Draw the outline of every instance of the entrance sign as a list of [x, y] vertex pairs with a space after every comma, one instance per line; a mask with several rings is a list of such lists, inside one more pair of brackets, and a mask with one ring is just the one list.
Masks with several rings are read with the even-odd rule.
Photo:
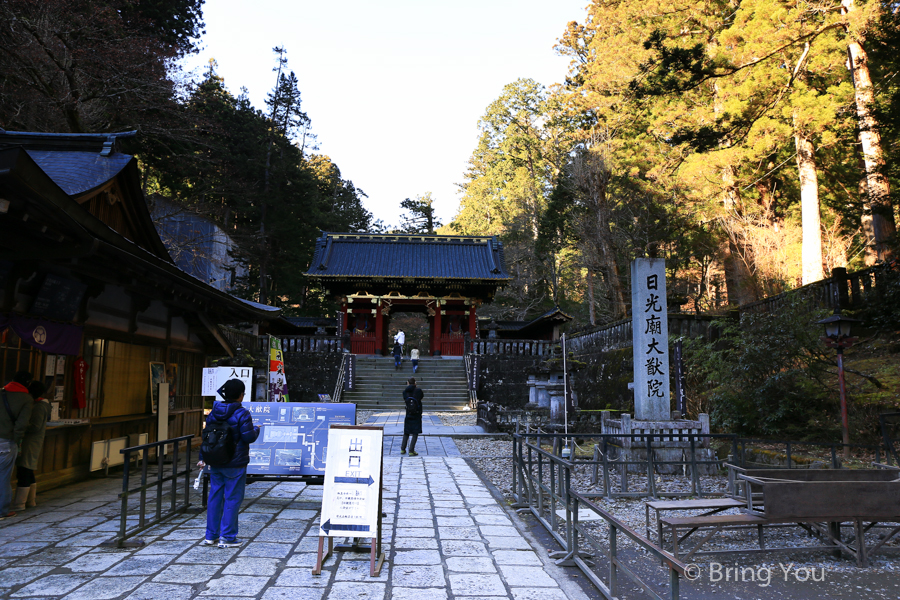
[[355, 423], [357, 405], [348, 403], [328, 403], [253, 402], [244, 404], [253, 419], [254, 424], [262, 427], [258, 440], [250, 445], [250, 462], [247, 468], [247, 474], [268, 475], [321, 475], [325, 472], [327, 452], [329, 441], [329, 426], [333, 424], [348, 425]]
[[634, 390], [635, 398], [635, 419], [642, 421], [665, 421], [670, 419], [669, 349], [668, 344], [667, 309], [665, 277], [665, 260], [660, 258], [636, 258], [631, 265]]
[[[383, 427], [333, 425], [328, 432], [328, 458], [325, 469], [324, 488], [319, 529], [318, 560], [312, 574], [320, 575], [322, 562], [333, 550], [333, 537], [372, 538], [370, 550], [370, 576], [378, 576], [385, 555], [381, 551], [382, 467]], [[323, 557], [324, 540], [328, 537], [329, 552]], [[380, 557], [376, 566], [376, 557], [379, 553]]]
[[201, 395], [206, 396], [215, 396], [218, 401], [225, 400], [220, 391], [225, 382], [232, 379], [240, 379], [245, 385], [245, 400], [249, 400], [253, 395], [254, 384], [253, 379], [253, 368], [247, 367], [223, 367], [203, 368], [202, 379], [202, 386]]

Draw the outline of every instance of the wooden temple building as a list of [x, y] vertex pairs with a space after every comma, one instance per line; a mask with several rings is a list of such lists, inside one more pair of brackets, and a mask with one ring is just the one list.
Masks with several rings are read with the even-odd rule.
[[324, 287], [327, 296], [335, 297], [341, 305], [341, 331], [349, 332], [352, 354], [383, 355], [390, 352], [392, 344], [389, 337], [391, 315], [400, 312], [418, 312], [427, 315], [430, 333], [429, 352], [434, 356], [462, 356], [465, 351], [465, 340], [477, 338], [477, 310], [483, 304], [491, 301], [498, 288], [511, 279], [506, 271], [502, 243], [493, 237], [379, 234], [325, 233], [317, 241], [314, 256], [307, 275]]
[[[178, 269], [161, 241], [144, 200], [137, 158], [120, 151], [120, 140], [134, 134], [53, 134], [0, 131], [0, 377], [5, 385], [17, 370], [27, 370], [49, 387], [47, 394], [58, 413], [48, 430], [37, 476], [41, 490], [87, 476], [95, 442], [144, 434], [148, 442], [201, 432], [204, 404], [201, 392], [201, 369], [209, 364], [209, 358], [234, 354], [236, 333], [224, 330], [220, 325], [244, 325], [253, 329], [278, 319], [281, 310], [236, 298]], [[170, 384], [170, 398], [154, 398], [154, 375]], [[168, 402], [168, 426], [162, 431], [156, 413], [157, 402]]]

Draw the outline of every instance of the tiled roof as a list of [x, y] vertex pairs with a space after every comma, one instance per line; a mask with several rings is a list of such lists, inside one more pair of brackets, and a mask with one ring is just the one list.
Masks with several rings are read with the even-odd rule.
[[[529, 321], [509, 321], [503, 320], [493, 321], [498, 325], [497, 329], [501, 331], [519, 331], [541, 323], [548, 320], [553, 321], [570, 321], [574, 318], [564, 313], [558, 306], [535, 318]], [[480, 319], [484, 328], [491, 320], [489, 319]]]
[[494, 237], [439, 236], [435, 235], [387, 235], [327, 233], [317, 240], [314, 257], [307, 274], [314, 277], [386, 277], [505, 280], [510, 277], [506, 274], [502, 244]]
[[27, 153], [40, 167], [47, 174], [70, 196], [76, 196], [102, 185], [114, 178], [132, 159], [130, 155], [118, 153], [112, 153], [106, 157], [96, 152], [80, 151], [67, 151], [26, 149]]

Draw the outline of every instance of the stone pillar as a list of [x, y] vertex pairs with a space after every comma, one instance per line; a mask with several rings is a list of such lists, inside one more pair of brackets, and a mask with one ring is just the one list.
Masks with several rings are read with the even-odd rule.
[[529, 397], [528, 408], [535, 408], [538, 406], [538, 402], [536, 384], [536, 379], [535, 375], [528, 375], [526, 385], [529, 389]]
[[551, 416], [551, 423], [556, 424], [565, 424], [565, 403], [564, 384], [560, 376], [551, 376], [551, 380], [546, 385], [549, 396], [549, 400]]
[[670, 418], [669, 356], [665, 275], [665, 260], [657, 258], [637, 258], [631, 264], [634, 390], [635, 406], [635, 419], [642, 421], [664, 421]]
[[550, 397], [547, 388], [547, 381], [540, 377], [536, 377], [535, 384], [537, 405], [541, 408], [550, 408]]

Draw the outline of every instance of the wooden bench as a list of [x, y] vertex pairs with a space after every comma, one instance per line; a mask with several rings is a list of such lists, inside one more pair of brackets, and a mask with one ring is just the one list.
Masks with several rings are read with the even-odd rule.
[[[763, 525], [769, 522], [766, 518], [748, 514], [726, 515], [717, 515], [713, 514], [691, 517], [670, 517], [661, 519], [660, 527], [661, 545], [662, 543], [662, 530], [663, 526], [670, 528], [672, 533], [673, 555], [680, 560], [687, 561], [708, 541], [725, 527], [755, 525], [757, 526], [760, 549], [764, 549]], [[679, 545], [700, 528], [711, 528], [710, 532], [705, 535], [683, 558], [679, 558]], [[690, 529], [683, 537], [679, 538], [678, 529]]]
[[698, 499], [675, 501], [653, 501], [645, 504], [645, 517], [646, 537], [650, 540], [650, 509], [654, 510], [656, 514], [657, 531], [659, 544], [663, 547], [663, 536], [660, 515], [663, 511], [688, 510], [708, 510], [698, 517], [715, 514], [733, 508], [743, 507], [746, 503], [739, 499], [727, 498], [711, 498], [707, 499]]

